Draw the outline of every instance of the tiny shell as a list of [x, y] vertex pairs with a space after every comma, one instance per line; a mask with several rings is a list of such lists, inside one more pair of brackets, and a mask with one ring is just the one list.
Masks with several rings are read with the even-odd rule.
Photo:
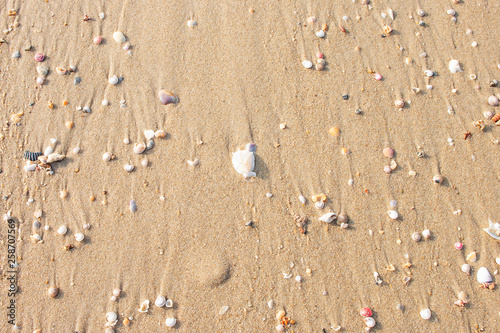
[[304, 205], [306, 204], [307, 200], [303, 195], [300, 195], [299, 197], [299, 201]]
[[37, 84], [42, 85], [44, 83], [45, 79], [45, 77], [43, 76], [39, 76], [38, 78], [37, 76], [36, 82]]
[[113, 33], [113, 39], [118, 43], [124, 43], [126, 40], [126, 38], [122, 32], [118, 31], [117, 31]]
[[472, 262], [476, 262], [477, 260], [477, 254], [474, 250], [474, 252], [469, 253], [466, 258], [467, 261]]
[[219, 311], [219, 315], [223, 315], [224, 314], [228, 311], [229, 307], [230, 306], [222, 306], [220, 310]]
[[313, 63], [312, 62], [308, 60], [304, 60], [303, 62], [302, 60], [302, 64], [306, 69], [310, 69], [313, 65]]
[[126, 164], [125, 166], [124, 164], [124, 170], [128, 172], [132, 172], [133, 171], [135, 167], [134, 166], [130, 164]]
[[35, 171], [35, 170], [37, 166], [38, 165], [30, 162], [26, 162], [28, 163], [24, 166], [24, 170], [27, 172], [31, 171]]
[[444, 180], [444, 177], [442, 175], [438, 174], [433, 177], [433, 182], [437, 184], [441, 184]]
[[454, 245], [457, 250], [461, 250], [463, 247], [463, 243], [460, 242], [456, 242]]
[[460, 68], [460, 64], [458, 60], [451, 60], [448, 67], [451, 73], [455, 73], [462, 72], [462, 70]]
[[280, 320], [284, 317], [286, 313], [285, 310], [279, 310], [276, 315], [276, 319], [279, 320]]
[[62, 67], [56, 67], [56, 73], [60, 75], [65, 75], [67, 73], [67, 69]]
[[149, 302], [150, 304], [149, 300], [146, 300], [142, 302], [140, 308], [137, 310], [142, 313], [146, 313], [148, 311], [149, 307]]
[[431, 235], [431, 234], [430, 230], [426, 229], [427, 230], [422, 231], [422, 236], [426, 239], [430, 239]]
[[464, 291], [460, 291], [457, 295], [459, 299], [466, 302], [468, 300], [468, 296], [467, 295]]
[[50, 146], [48, 146], [44, 151], [44, 155], [47, 156], [52, 153], [53, 153], [53, 148]]
[[341, 330], [341, 326], [339, 325], [335, 325], [331, 326], [332, 330], [335, 331], [339, 331]]
[[149, 139], [146, 145], [146, 149], [149, 150], [153, 149], [154, 147], [154, 140], [150, 139], [150, 141]]
[[187, 26], [192, 28], [196, 26], [197, 25], [197, 21], [193, 20], [188, 20], [187, 22]]
[[447, 12], [448, 15], [454, 16], [456, 14], [455, 10], [451, 9], [448, 9]]
[[106, 318], [107, 322], [112, 323], [116, 322], [117, 320], [117, 315], [116, 313], [111, 311], [111, 312], [106, 313]]
[[484, 111], [483, 116], [487, 119], [492, 119], [495, 115], [495, 113], [491, 111], [487, 110], [488, 111]]
[[420, 312], [420, 314], [421, 318], [425, 320], [429, 320], [430, 319], [432, 314], [430, 309], [428, 308], [425, 309]]
[[377, 73], [374, 74], [374, 79], [378, 81], [382, 80], [382, 78], [383, 78], [381, 74]]
[[83, 233], [76, 233], [74, 236], [76, 241], [81, 242], [83, 241], [85, 237]]
[[395, 106], [398, 108], [403, 108], [405, 104], [404, 100], [400, 99], [395, 101]]
[[187, 162], [190, 166], [194, 167], [198, 165], [199, 165], [200, 162], [199, 159], [195, 158], [194, 160], [187, 160]]
[[338, 219], [338, 223], [347, 223], [349, 220], [349, 218], [347, 214], [343, 213], [341, 213], [340, 215], [339, 213]]
[[488, 219], [489, 224], [488, 228], [483, 229], [486, 233], [492, 237], [497, 240], [500, 240], [500, 223], [494, 223], [489, 220]]
[[497, 106], [499, 105], [499, 101], [498, 97], [497, 97], [493, 95], [492, 95], [490, 96], [489, 96], [488, 100], [488, 104], [492, 106]]
[[108, 78], [108, 80], [109, 84], [114, 85], [116, 85], [117, 84], [119, 80], [117, 76], [115, 75], [114, 75]]
[[468, 264], [463, 264], [461, 267], [462, 272], [467, 273], [465, 274], [470, 274], [471, 266]]
[[112, 294], [113, 296], [118, 297], [120, 296], [121, 292], [121, 290], [117, 288], [115, 288], [114, 290], [113, 288]]
[[136, 143], [135, 145], [134, 143], [133, 152], [136, 154], [141, 154], [145, 151], [146, 147], [143, 143]]
[[326, 204], [322, 201], [319, 201], [315, 202], [315, 207], [318, 209], [323, 209], [325, 205]]
[[54, 298], [58, 295], [59, 291], [60, 290], [56, 287], [52, 287], [48, 289], [48, 293], [47, 291], [49, 297]]
[[176, 324], [176, 319], [172, 317], [167, 317], [169, 318], [166, 318], [165, 322], [166, 326], [170, 327], [174, 327]]
[[93, 40], [94, 44], [100, 44], [102, 41], [102, 37], [100, 36], [95, 36]]
[[136, 200], [131, 199], [133, 200], [130, 200], [129, 204], [129, 208], [132, 213], [135, 213], [137, 211], [137, 207], [135, 201]]
[[176, 95], [169, 91], [165, 90], [161, 90], [158, 92], [158, 96], [160, 100], [160, 101], [163, 105], [170, 104], [177, 104], [179, 101], [178, 97]]
[[40, 75], [45, 76], [47, 75], [49, 71], [49, 67], [41, 65], [39, 67], [38, 65], [36, 69], [37, 71]]
[[385, 147], [383, 150], [383, 154], [385, 157], [392, 158], [394, 155], [394, 151], [393, 149], [389, 147]]
[[105, 161], [109, 161], [113, 158], [112, 157], [111, 153], [107, 152], [103, 154], [102, 159]]
[[253, 172], [255, 164], [255, 158], [254, 153], [246, 150], [239, 150], [239, 148], [237, 152], [233, 153], [232, 159], [232, 163], [235, 170], [246, 178], [250, 177], [254, 177], [257, 175]]
[[489, 272], [486, 267], [480, 267], [477, 273], [477, 281], [480, 283], [488, 283], [492, 282], [492, 278]]
[[169, 299], [167, 299], [165, 303], [165, 307], [169, 308], [173, 307], [173, 301]]
[[412, 234], [412, 240], [413, 240], [417, 242], [419, 242], [421, 239], [421, 234], [417, 232], [416, 232]]
[[323, 215], [318, 219], [321, 221], [326, 223], [330, 223], [337, 219], [337, 214], [333, 212], [329, 212], [329, 213]]
[[151, 130], [145, 130], [144, 133], [146, 140], [149, 140], [154, 138], [155, 136], [155, 131]]
[[324, 38], [325, 36], [325, 31], [321, 30], [320, 30], [316, 32], [315, 35], [320, 38]]
[[397, 220], [399, 216], [398, 212], [394, 210], [389, 210], [387, 213], [390, 219], [395, 220]]
[[166, 134], [163, 130], [157, 130], [154, 134], [155, 137], [158, 138], [165, 138]]
[[340, 134], [340, 129], [337, 127], [331, 127], [329, 130], [329, 134], [335, 137], [338, 137]]
[[57, 231], [59, 233], [57, 234], [64, 235], [67, 233], [67, 227], [63, 225], [64, 226], [60, 226]]
[[45, 56], [41, 53], [37, 53], [34, 57], [35, 61], [40, 62], [42, 62], [45, 58]]
[[146, 158], [145, 158], [141, 161], [141, 164], [143, 167], [147, 167], [149, 163], [149, 160]]
[[55, 153], [52, 153], [47, 156], [47, 163], [51, 163], [63, 160], [65, 157], [65, 155], [63, 155]]
[[165, 306], [166, 302], [166, 298], [164, 296], [160, 295], [158, 295], [155, 301], [155, 305], [158, 307], [162, 307]]
[[364, 317], [371, 317], [373, 313], [371, 309], [369, 307], [365, 307], [360, 310], [360, 315]]
[[372, 328], [376, 325], [376, 320], [371, 317], [368, 317], [364, 318], [364, 321], [367, 327]]
[[282, 324], [280, 324], [276, 326], [276, 331], [279, 332], [285, 332], [285, 326]]

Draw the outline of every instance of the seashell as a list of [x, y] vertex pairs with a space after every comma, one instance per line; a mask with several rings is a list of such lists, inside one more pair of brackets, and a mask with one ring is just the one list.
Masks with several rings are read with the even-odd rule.
[[229, 307], [230, 306], [222, 306], [220, 310], [219, 311], [219, 315], [223, 315], [224, 314], [228, 311]]
[[444, 180], [444, 177], [442, 175], [438, 174], [433, 177], [433, 182], [437, 184], [441, 184]]
[[394, 20], [394, 11], [390, 8], [387, 9], [388, 15], [392, 18], [390, 19]]
[[376, 324], [376, 320], [371, 317], [368, 317], [364, 318], [365, 325], [370, 328], [373, 328]]
[[107, 152], [105, 152], [102, 157], [103, 160], [105, 161], [109, 161], [113, 159], [113, 157], [111, 153]]
[[235, 170], [246, 178], [251, 177], [255, 177], [257, 173], [253, 172], [255, 164], [255, 158], [254, 153], [246, 150], [242, 150], [238, 149], [238, 151], [233, 154], [232, 159], [232, 163]]
[[129, 204], [129, 208], [132, 213], [135, 213], [137, 211], [137, 207], [135, 201], [136, 200], [131, 199], [133, 200], [130, 200]]
[[365, 307], [360, 310], [360, 315], [364, 317], [371, 317], [373, 313], [372, 314], [372, 310], [368, 307]]
[[497, 114], [493, 115], [490, 117], [492, 121], [496, 123], [496, 122], [500, 120], [500, 114]]
[[131, 44], [127, 42], [127, 44], [126, 42], [123, 46], [123, 50], [125, 50], [125, 51], [130, 49], [131, 48]]
[[197, 166], [197, 164], [198, 166], [200, 162], [199, 159], [195, 158], [194, 160], [187, 160], [188, 165], [189, 165], [193, 167]]
[[492, 278], [489, 272], [486, 267], [480, 267], [477, 273], [477, 281], [480, 283], [490, 283], [492, 282]]
[[58, 234], [61, 235], [65, 235], [67, 232], [67, 227], [63, 225], [59, 227], [57, 231]]
[[146, 140], [149, 140], [154, 138], [155, 136], [155, 131], [151, 130], [145, 130], [144, 133]]
[[315, 69], [318, 71], [323, 71], [325, 68], [325, 64], [323, 63], [318, 62], [315, 66]]
[[390, 219], [395, 220], [397, 220], [399, 216], [398, 212], [394, 210], [389, 210], [387, 213]]
[[28, 162], [27, 163], [24, 167], [24, 169], [26, 172], [35, 171], [37, 166], [37, 164], [32, 163]]
[[104, 106], [108, 106], [109, 105], [109, 101], [106, 99], [105, 99], [100, 103]]
[[64, 75], [68, 72], [66, 68], [60, 67], [56, 67], [56, 73], [60, 75]]
[[313, 16], [309, 17], [307, 20], [308, 24], [312, 25], [313, 24], [317, 22], [317, 19]]
[[447, 12], [448, 15], [455, 16], [456, 13], [455, 10], [451, 9], [448, 9]]
[[342, 224], [343, 223], [347, 223], [349, 220], [349, 218], [347, 214], [343, 213], [339, 214], [337, 221]]
[[500, 265], [500, 257], [497, 257], [495, 260], [495, 262], [498, 264], [496, 265]]
[[421, 17], [427, 16], [426, 15], [426, 14], [424, 10], [423, 9], [419, 9], [417, 12], [417, 14]]
[[322, 201], [319, 201], [315, 202], [315, 207], [318, 209], [323, 209], [325, 205], [326, 204]]
[[419, 242], [421, 239], [421, 234], [417, 232], [416, 232], [412, 234], [412, 240], [413, 240], [417, 242]]
[[276, 315], [276, 319], [279, 320], [280, 320], [284, 317], [286, 313], [285, 310], [282, 309], [278, 311]]
[[85, 237], [83, 233], [76, 233], [74, 236], [76, 241], [81, 242], [83, 241]]
[[49, 164], [51, 163], [60, 161], [64, 159], [65, 157], [65, 155], [63, 155], [56, 153], [52, 153], [47, 156], [47, 163]]
[[448, 69], [449, 69], [451, 73], [455, 73], [462, 72], [461, 67], [460, 69], [460, 64], [458, 60], [451, 60], [449, 63]]
[[101, 43], [103, 39], [102, 38], [101, 36], [98, 36], [94, 37], [93, 41], [96, 45]]
[[163, 105], [170, 104], [177, 104], [179, 101], [178, 97], [176, 95], [169, 91], [165, 90], [161, 90], [158, 92], [158, 96], [160, 100], [160, 101]]
[[132, 172], [133, 171], [135, 167], [134, 166], [130, 164], [126, 164], [124, 167], [125, 171], [130, 172]]
[[114, 85], [116, 85], [117, 84], [119, 80], [117, 76], [115, 75], [114, 75], [108, 78], [108, 80], [109, 84]]
[[40, 62], [42, 62], [45, 58], [45, 56], [41, 53], [37, 53], [34, 57], [35, 61]]
[[472, 262], [476, 262], [477, 260], [477, 254], [474, 250], [473, 252], [469, 253], [466, 258], [466, 260]]
[[53, 148], [50, 146], [48, 146], [44, 151], [44, 155], [47, 156], [52, 153], [53, 153]]
[[329, 213], [323, 215], [318, 219], [321, 221], [326, 223], [330, 223], [337, 219], [337, 214], [333, 212], [329, 212]]
[[489, 224], [488, 228], [483, 229], [486, 233], [492, 237], [497, 240], [500, 240], [500, 223], [494, 223], [489, 220], [488, 219]]
[[149, 139], [146, 145], [146, 149], [149, 150], [153, 149], [154, 147], [154, 140], [151, 139], [150, 141]]
[[391, 33], [393, 30], [393, 28], [389, 26], [385, 26], [384, 25], [383, 30], [386, 35], [392, 34]]
[[43, 156], [43, 153], [39, 152], [31, 152], [27, 150], [24, 153], [24, 157], [29, 160], [32, 161], [37, 161], [39, 156]]
[[422, 231], [422, 235], [425, 239], [429, 239], [431, 238], [431, 234], [430, 230], [426, 229], [427, 230]]
[[321, 30], [318, 31], [314, 34], [319, 38], [324, 38], [325, 36], [325, 31]]
[[133, 152], [136, 154], [141, 154], [145, 151], [146, 147], [143, 143], [135, 143], [133, 148]]
[[461, 250], [463, 247], [463, 243], [460, 242], [456, 242], [454, 245], [457, 250]]
[[43, 211], [42, 210], [38, 210], [34, 212], [34, 217], [38, 219], [42, 217], [43, 213]]
[[457, 295], [459, 299], [465, 302], [467, 302], [468, 298], [467, 294], [463, 291], [460, 291]]
[[383, 154], [385, 157], [392, 158], [394, 155], [394, 151], [393, 149], [389, 147], [385, 147], [383, 150]]
[[282, 324], [280, 324], [276, 326], [276, 331], [279, 332], [285, 332], [285, 326]]
[[166, 135], [165, 131], [161, 130], [157, 130], [154, 134], [154, 137], [159, 138], [165, 138], [166, 136]]
[[341, 326], [339, 325], [335, 325], [331, 326], [332, 330], [335, 331], [339, 331], [341, 330]]
[[337, 127], [331, 127], [328, 131], [330, 135], [332, 135], [334, 137], [338, 137], [340, 134], [340, 129]]
[[59, 289], [56, 287], [50, 287], [47, 292], [48, 296], [52, 298], [55, 298], [58, 294], [59, 293]]
[[166, 300], [164, 296], [160, 295], [158, 295], [155, 301], [155, 305], [158, 307], [162, 307], [165, 306], [166, 302]]
[[118, 43], [124, 43], [126, 40], [126, 38], [122, 32], [118, 31], [117, 31], [113, 33], [113, 39]]
[[36, 233], [34, 235], [30, 235], [30, 238], [32, 242], [36, 243], [41, 241], [42, 239], [40, 235]]
[[112, 294], [113, 296], [118, 297], [120, 296], [121, 290], [117, 288], [115, 288], [114, 290], [113, 288]]
[[306, 69], [310, 69], [313, 65], [313, 63], [312, 62], [308, 60], [304, 60], [303, 62], [302, 60], [302, 64]]
[[149, 163], [149, 160], [146, 158], [145, 158], [141, 161], [141, 164], [143, 167], [147, 167]]
[[117, 320], [117, 314], [114, 312], [108, 312], [106, 315], [106, 321], [109, 323], [115, 323]]
[[432, 314], [430, 309], [428, 308], [425, 309], [420, 312], [420, 314], [421, 318], [425, 320], [429, 320], [430, 319]]
[[381, 74], [377, 73], [374, 74], [374, 79], [378, 81], [382, 80], [382, 78], [383, 78]]
[[434, 72], [431, 70], [425, 70], [424, 72], [425, 76], [430, 77], [434, 76]]
[[470, 274], [471, 266], [468, 264], [463, 264], [461, 267], [462, 272], [463, 272], [469, 275]]
[[405, 104], [405, 101], [401, 99], [395, 101], [395, 106], [398, 108], [403, 108]]
[[150, 304], [149, 300], [146, 300], [142, 302], [140, 308], [137, 310], [142, 313], [146, 313], [148, 311], [149, 307], [149, 302]]
[[187, 22], [187, 26], [191, 28], [195, 27], [197, 25], [197, 21], [193, 20], [188, 20]]
[[492, 95], [488, 97], [488, 104], [492, 106], [498, 106], [499, 104], [499, 100], [497, 96], [493, 95]]
[[167, 327], [174, 327], [176, 324], [176, 319], [172, 317], [168, 317], [167, 319], [166, 317], [165, 323]]
[[49, 73], [49, 67], [41, 65], [38, 65], [36, 69], [37, 71], [40, 75], [45, 76]]
[[327, 199], [326, 195], [322, 193], [317, 195], [312, 196], [312, 201], [315, 203], [319, 201], [325, 202]]
[[65, 125], [68, 129], [72, 129], [74, 126], [74, 122], [72, 121], [67, 121], [65, 124]]
[[174, 307], [173, 306], [173, 301], [169, 299], [167, 299], [165, 303], [165, 307], [170, 308]]
[[341, 223], [340, 226], [342, 229], [347, 229], [349, 226], [349, 224], [347, 223]]
[[45, 77], [43, 76], [39, 76], [38, 78], [37, 76], [36, 82], [37, 84], [42, 85], [44, 83], [45, 79]]

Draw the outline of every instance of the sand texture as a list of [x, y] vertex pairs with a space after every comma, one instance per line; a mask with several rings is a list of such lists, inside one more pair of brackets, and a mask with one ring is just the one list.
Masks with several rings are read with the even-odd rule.
[[[360, 309], [369, 306], [377, 323], [371, 332], [498, 332], [500, 328], [500, 291], [481, 288], [476, 278], [479, 267], [486, 267], [495, 283], [498, 279], [500, 243], [481, 230], [500, 220], [497, 202], [500, 191], [500, 127], [482, 114], [487, 111], [500, 114], [500, 108], [488, 105], [488, 98], [500, 92], [491, 80], [500, 79], [500, 4], [496, 1], [373, 1], [368, 5], [358, 0], [325, 1], [152, 1], [23, 1], [5, 0], [0, 8], [0, 19], [4, 43], [0, 43], [0, 213], [10, 212], [16, 228], [0, 221], [1, 332], [10, 332], [13, 326], [5, 320], [8, 306], [15, 299], [15, 322], [22, 332], [106, 332], [106, 312], [118, 314], [114, 332], [276, 332], [276, 313], [281, 309], [296, 323], [285, 328], [287, 332], [334, 332], [332, 326], [341, 325], [341, 332], [365, 332]], [[49, 146], [66, 158], [51, 164], [53, 175], [43, 170], [25, 171], [24, 151], [43, 152]], [[256, 144], [254, 177], [245, 178], [232, 167], [232, 154], [252, 142]], [[165, 130], [165, 138], [154, 138], [154, 147], [139, 155], [133, 152], [134, 143], [147, 143], [144, 130]], [[317, 220], [330, 211], [349, 215], [348, 228]], [[162, 88], [178, 95], [179, 103], [162, 105], [157, 95]], [[9, 230], [15, 230], [15, 268], [8, 267]], [[159, 294], [173, 301], [173, 308], [158, 308], [153, 303]], [[327, 196], [324, 209], [317, 209], [311, 197], [322, 193]], [[36, 83], [39, 65], [50, 68], [42, 85]], [[413, 232], [431, 231], [430, 240], [412, 241]], [[15, 297], [8, 297], [11, 271], [17, 276]], [[315, 70], [318, 51], [325, 55], [325, 71]], [[113, 32], [121, 30], [130, 45], [114, 42]], [[454, 304], [461, 290], [469, 296], [464, 308]], [[455, 58], [463, 71], [452, 74], [447, 66]], [[428, 308], [433, 312], [430, 320], [421, 319], [419, 311]], [[151, 303], [147, 314], [137, 311], [145, 299]], [[51, 285], [60, 288], [57, 298], [46, 295]], [[393, 159], [383, 156], [383, 147], [393, 147]], [[177, 318], [173, 329], [165, 325], [166, 317]], [[431, 180], [438, 173], [445, 178], [440, 186]], [[476, 251], [477, 262], [467, 262], [467, 254]], [[472, 266], [469, 276], [460, 269], [466, 262]], [[114, 74], [121, 79], [115, 86], [107, 82]], [[314, 34], [328, 24], [324, 39]], [[398, 212], [398, 220], [388, 218], [390, 208]], [[122, 290], [116, 301], [111, 299], [114, 288]], [[76, 69], [60, 76], [56, 68]], [[42, 63], [33, 59], [38, 52], [46, 56]], [[135, 213], [128, 208], [132, 198], [138, 207]], [[77, 232], [86, 235], [83, 243], [75, 240]], [[301, 65], [304, 60], [313, 61], [311, 70]], [[63, 224], [68, 230], [64, 236], [56, 232]], [[106, 151], [115, 158], [106, 162], [102, 157]], [[328, 132], [333, 126], [340, 130], [336, 137]], [[102, 44], [93, 44], [95, 36], [103, 36]], [[455, 9], [456, 23], [446, 10]], [[395, 107], [397, 100], [404, 100], [404, 108]], [[124, 170], [126, 164], [135, 166], [131, 173]], [[196, 20], [197, 26], [188, 27], [187, 20]], [[308, 218], [298, 225], [296, 217]], [[426, 69], [436, 74], [427, 78]]]

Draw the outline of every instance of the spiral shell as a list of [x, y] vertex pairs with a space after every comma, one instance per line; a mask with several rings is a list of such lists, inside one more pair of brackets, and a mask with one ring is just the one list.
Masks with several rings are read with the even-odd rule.
[[39, 156], [41, 156], [44, 154], [40, 152], [31, 152], [27, 150], [24, 153], [24, 157], [29, 160], [32, 161], [37, 161]]
[[47, 293], [49, 297], [54, 298], [58, 295], [59, 291], [60, 290], [56, 287], [52, 287], [48, 289]]
[[416, 232], [412, 234], [412, 240], [416, 241], [414, 242], [419, 242], [421, 239], [421, 234], [417, 232]]
[[405, 104], [405, 101], [401, 99], [395, 101], [395, 106], [398, 108], [403, 108]]
[[491, 116], [491, 120], [494, 122], [496, 122], [500, 120], [500, 114], [495, 114], [492, 118]]

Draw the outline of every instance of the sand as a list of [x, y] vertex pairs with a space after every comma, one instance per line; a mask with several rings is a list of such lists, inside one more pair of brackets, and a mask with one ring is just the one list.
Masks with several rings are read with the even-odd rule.
[[[500, 88], [488, 86], [491, 79], [500, 79], [498, 43], [500, 7], [493, 1], [382, 1], [373, 1], [370, 8], [359, 1], [91, 1], [6, 1], [0, 10], [2, 26], [6, 43], [0, 44], [1, 190], [0, 212], [10, 212], [15, 222], [18, 293], [9, 298], [8, 223], [0, 223], [2, 284], [0, 302], [3, 312], [15, 300], [15, 322], [22, 332], [105, 332], [107, 311], [119, 314], [115, 332], [273, 332], [279, 323], [275, 313], [282, 308], [295, 323], [288, 332], [333, 332], [331, 326], [340, 325], [345, 333], [365, 330], [360, 308], [370, 307], [377, 322], [375, 332], [497, 332], [500, 327], [498, 290], [478, 289], [477, 270], [484, 265], [497, 281], [495, 258], [500, 257], [500, 244], [481, 230], [491, 221], [500, 222], [500, 210], [495, 207], [499, 191], [500, 127], [482, 116], [485, 110], [499, 111], [486, 103]], [[52, 176], [43, 171], [25, 172], [24, 150], [43, 151], [53, 137], [59, 140], [54, 150], [67, 158], [54, 164]], [[231, 154], [251, 141], [256, 144], [255, 178], [245, 180], [231, 165]], [[133, 143], [144, 141], [144, 130], [165, 130], [165, 139], [155, 139], [155, 147], [140, 156], [132, 152]], [[329, 210], [350, 216], [348, 229], [317, 220]], [[43, 86], [37, 85], [35, 53], [43, 53], [50, 71]], [[302, 60], [315, 62], [318, 50], [325, 55], [326, 71], [303, 68]], [[179, 98], [179, 104], [161, 105], [157, 96], [159, 89], [173, 91]], [[394, 149], [397, 168], [388, 175], [383, 168], [392, 161], [381, 153], [387, 145]], [[478, 252], [470, 276], [460, 271], [468, 253]], [[127, 51], [111, 38], [115, 31], [122, 31], [132, 47]], [[152, 305], [159, 294], [174, 301], [173, 308], [159, 308]], [[328, 197], [324, 210], [316, 209], [310, 197], [322, 193]], [[308, 217], [307, 234], [300, 233], [293, 216]], [[398, 221], [388, 219], [389, 200], [397, 200]], [[413, 242], [410, 235], [430, 229], [432, 239]], [[454, 305], [460, 291], [468, 293], [469, 302], [464, 308]], [[463, 72], [451, 74], [447, 66], [451, 59], [459, 60]], [[59, 76], [54, 68], [76, 66], [75, 72]], [[330, 27], [322, 40], [313, 34], [325, 23]], [[146, 299], [152, 303], [148, 313], [139, 313], [139, 305]], [[37, 210], [43, 210], [39, 230], [32, 227]], [[419, 312], [429, 307], [433, 314], [429, 321], [420, 318]], [[61, 290], [56, 298], [46, 296], [50, 285]], [[119, 85], [109, 85], [108, 76], [123, 76]], [[433, 184], [432, 177], [440, 173], [445, 179], [442, 185]], [[178, 320], [174, 329], [165, 326], [167, 316]], [[2, 313], [1, 332], [12, 329]], [[123, 291], [116, 301], [110, 300], [114, 287]], [[341, 129], [338, 137], [331, 136], [328, 131], [333, 125]], [[101, 157], [107, 151], [117, 157], [106, 163]], [[85, 233], [85, 242], [75, 242], [74, 233]], [[30, 235], [40, 233], [43, 243], [31, 242]], [[137, 213], [128, 210], [131, 198], [137, 203]], [[61, 224], [69, 229], [63, 237], [56, 231]], [[402, 111], [394, 106], [397, 99], [406, 101]], [[445, 11], [456, 9], [456, 24]], [[382, 39], [384, 25], [395, 29]], [[484, 120], [483, 131], [473, 125], [475, 120]], [[186, 160], [200, 159], [197, 167], [188, 166]], [[98, 46], [92, 41], [99, 34], [105, 40]], [[376, 285], [373, 272], [377, 272], [384, 283]], [[424, 70], [437, 72], [435, 77], [425, 78]], [[123, 170], [126, 163], [136, 166], [133, 172]], [[190, 29], [186, 23], [192, 18], [199, 23]], [[144, 156], [150, 160], [148, 168], [140, 165]], [[306, 24], [309, 16], [318, 18], [314, 25]], [[464, 244], [463, 250], [454, 250], [457, 240]], [[417, 9], [424, 9], [428, 15], [419, 18]], [[59, 198], [62, 189], [69, 193], [66, 199]], [[394, 21], [387, 14], [387, 8], [394, 10]], [[75, 122], [72, 130], [64, 126], [67, 121]], [[20, 51], [21, 58], [11, 59], [13, 52]], [[383, 80], [374, 80], [374, 73], [381, 73]], [[90, 106], [90, 114], [76, 109]], [[128, 328], [121, 322], [132, 316]], [[302, 206], [299, 195], [308, 199]], [[220, 316], [223, 305], [230, 308]]]

